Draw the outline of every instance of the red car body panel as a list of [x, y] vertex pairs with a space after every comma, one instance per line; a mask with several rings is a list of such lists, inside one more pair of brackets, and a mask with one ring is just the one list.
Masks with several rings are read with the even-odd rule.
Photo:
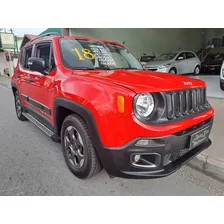
[[[85, 70], [79, 70], [73, 71], [65, 68], [62, 62], [59, 47], [59, 37], [52, 38], [44, 38], [44, 40], [53, 40], [54, 54], [56, 69], [46, 76], [44, 76], [37, 72], [28, 72], [21, 67], [19, 63], [15, 69], [15, 73], [11, 80], [17, 84], [20, 93], [28, 95], [52, 110], [51, 115], [45, 113], [39, 109], [34, 108], [48, 118], [54, 127], [54, 100], [59, 97], [71, 100], [80, 104], [87, 108], [92, 114], [96, 124], [102, 144], [107, 147], [121, 147], [135, 138], [140, 137], [156, 137], [170, 135], [195, 125], [213, 116], [214, 112], [212, 108], [205, 112], [187, 119], [164, 125], [151, 125], [145, 124], [136, 118], [133, 112], [133, 98], [137, 93], [152, 92], [160, 92], [178, 90], [189, 88], [201, 87], [206, 85], [203, 81], [177, 75], [172, 75], [147, 71], [124, 70], [104, 71], [97, 70], [93, 71]], [[125, 110], [123, 114], [119, 112], [117, 106], [117, 96], [122, 95], [125, 100]], [[17, 80], [16, 75], [21, 72], [25, 74], [22, 79]], [[33, 79], [33, 83], [27, 84], [25, 79], [29, 77]], [[184, 82], [192, 82], [191, 86], [184, 85]], [[82, 39], [91, 40], [91, 38], [73, 37]], [[21, 100], [23, 104], [29, 104], [25, 100]], [[105, 41], [109, 43], [118, 44], [110, 41]]]

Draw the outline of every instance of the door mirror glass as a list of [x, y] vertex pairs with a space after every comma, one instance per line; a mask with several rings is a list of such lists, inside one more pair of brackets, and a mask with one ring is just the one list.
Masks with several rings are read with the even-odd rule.
[[185, 58], [182, 56], [180, 56], [176, 59], [179, 60], [183, 60]]
[[46, 64], [44, 59], [42, 58], [41, 58], [32, 57], [28, 59], [28, 63], [29, 69], [33, 71], [37, 71], [44, 74], [46, 68]]

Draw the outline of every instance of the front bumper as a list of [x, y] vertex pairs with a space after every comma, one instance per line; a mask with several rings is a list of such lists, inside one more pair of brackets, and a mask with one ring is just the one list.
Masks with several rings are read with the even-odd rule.
[[[192, 158], [207, 148], [211, 145], [211, 141], [208, 137], [199, 145], [192, 149], [189, 148], [191, 136], [195, 133], [205, 128], [209, 127], [209, 134], [213, 124], [213, 117], [197, 125], [177, 133], [173, 135], [157, 138], [141, 138], [135, 139], [124, 146], [120, 148], [103, 148], [101, 152], [100, 157], [102, 163], [105, 169], [110, 175], [120, 177], [127, 178], [144, 179], [157, 178], [167, 176], [173, 173]], [[135, 155], [147, 156], [150, 155], [153, 160], [153, 164], [156, 164], [156, 166], [136, 166], [136, 165], [133, 159]], [[149, 140], [153, 140], [156, 145], [150, 147], [136, 146], [136, 144], [140, 139]], [[150, 157], [147, 157], [151, 162]]]
[[155, 67], [149, 67], [145, 69], [147, 69], [147, 70], [156, 72], [169, 73], [170, 69], [170, 67], [163, 68]]
[[220, 74], [221, 66], [202, 66], [201, 71], [201, 73], [210, 74]]

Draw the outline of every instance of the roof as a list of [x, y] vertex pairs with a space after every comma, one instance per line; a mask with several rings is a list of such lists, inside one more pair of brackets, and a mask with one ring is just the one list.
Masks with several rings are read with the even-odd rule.
[[[96, 38], [92, 38], [81, 36], [64, 36], [62, 37], [64, 38], [71, 38], [78, 39], [87, 40], [91, 40], [100, 41], [105, 43], [114, 44], [121, 46], [123, 45], [117, 42], [106, 40], [101, 40]], [[45, 36], [38, 38], [38, 37], [37, 35], [37, 39], [36, 39], [32, 42], [27, 41], [27, 45], [31, 44], [32, 43], [35, 43], [37, 41], [37, 42], [41, 40], [52, 40], [54, 37], [54, 39], [58, 39], [61, 38], [62, 36], [58, 35], [53, 35], [51, 36]]]
[[179, 50], [175, 51], [172, 51], [164, 53], [162, 54], [174, 54], [186, 52], [190, 52], [195, 53], [193, 51], [189, 50]]

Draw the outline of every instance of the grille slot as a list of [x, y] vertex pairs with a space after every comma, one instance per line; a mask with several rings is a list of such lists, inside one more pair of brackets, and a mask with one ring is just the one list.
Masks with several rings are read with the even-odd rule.
[[206, 88], [198, 88], [196, 89], [191, 89], [187, 90], [177, 91], [166, 93], [166, 105], [167, 119], [170, 120], [181, 117], [181, 116], [185, 116], [189, 114], [194, 114], [199, 113], [205, 111], [208, 107], [207, 101], [206, 98]]

